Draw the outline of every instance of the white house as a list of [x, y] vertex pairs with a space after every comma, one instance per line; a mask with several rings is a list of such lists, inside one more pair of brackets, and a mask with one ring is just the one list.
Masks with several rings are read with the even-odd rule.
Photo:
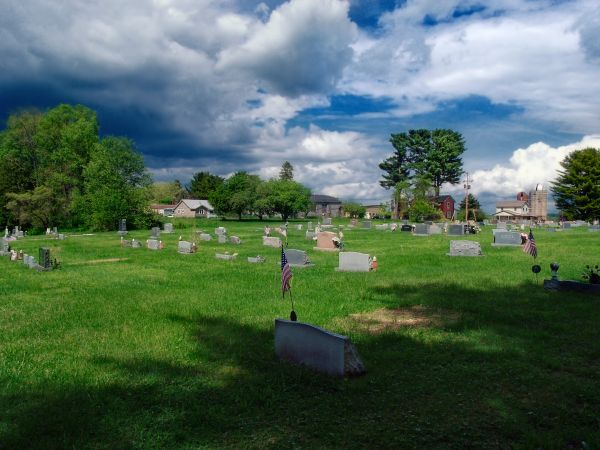
[[174, 217], [208, 217], [214, 213], [214, 209], [207, 200], [186, 199], [182, 199], [174, 208]]
[[496, 211], [494, 215], [497, 220], [503, 222], [518, 220], [528, 220], [532, 217], [530, 215], [528, 202], [523, 200], [517, 200], [515, 201], [509, 200], [507, 201], [498, 201], [496, 204]]

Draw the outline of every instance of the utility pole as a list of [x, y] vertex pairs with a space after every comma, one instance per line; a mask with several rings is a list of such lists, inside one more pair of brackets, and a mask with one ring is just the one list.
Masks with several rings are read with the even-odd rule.
[[469, 191], [471, 187], [471, 183], [474, 181], [469, 177], [469, 172], [466, 172], [466, 177], [464, 181], [465, 197], [465, 218], [467, 223], [468, 223], [469, 205]]

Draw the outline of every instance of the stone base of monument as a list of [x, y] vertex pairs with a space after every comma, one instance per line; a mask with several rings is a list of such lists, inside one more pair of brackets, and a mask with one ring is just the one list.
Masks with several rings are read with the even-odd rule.
[[313, 247], [313, 250], [317, 251], [332, 252], [338, 252], [341, 250], [338, 248], [329, 248], [317, 247]]
[[324, 329], [302, 322], [295, 322], [276, 318], [275, 325], [275, 352], [280, 359], [297, 364], [306, 366], [316, 371], [337, 377], [356, 376], [366, 373], [365, 368], [355, 348], [348, 337], [330, 332]]
[[587, 294], [591, 294], [600, 295], [600, 284], [594, 284], [578, 282], [579, 281], [567, 280], [563, 281], [557, 280], [549, 280], [545, 279], [543, 283], [544, 289], [552, 291], [567, 291], [578, 292]]

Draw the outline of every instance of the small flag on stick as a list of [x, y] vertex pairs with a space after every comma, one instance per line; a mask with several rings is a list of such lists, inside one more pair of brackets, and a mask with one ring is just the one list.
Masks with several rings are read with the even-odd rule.
[[293, 275], [289, 264], [286, 257], [285, 252], [282, 245], [281, 252], [281, 260], [282, 282], [282, 293], [284, 297], [286, 291], [290, 291], [291, 287], [290, 283]]
[[537, 249], [534, 237], [532, 232], [530, 228], [530, 233], [529, 233], [527, 241], [524, 246], [523, 249], [524, 252], [529, 254], [534, 257], [534, 260], [537, 256]]

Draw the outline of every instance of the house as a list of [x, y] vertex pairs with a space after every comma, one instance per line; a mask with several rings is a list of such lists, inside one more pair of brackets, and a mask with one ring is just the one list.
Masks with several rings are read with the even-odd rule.
[[318, 217], [322, 216], [333, 217], [337, 217], [342, 215], [342, 202], [337, 198], [331, 196], [325, 195], [315, 194], [311, 195], [312, 211], [309, 215], [315, 215]]
[[173, 216], [176, 205], [158, 204], [151, 204], [150, 207], [153, 212], [154, 213], [159, 215], [168, 216]]
[[496, 211], [494, 215], [495, 219], [501, 222], [515, 221], [520, 220], [528, 220], [532, 217], [530, 215], [528, 202], [523, 200], [505, 200], [496, 202]]
[[175, 207], [174, 212], [174, 217], [209, 217], [214, 213], [214, 209], [207, 200], [186, 199], [182, 199]]
[[496, 212], [494, 215], [495, 219], [502, 222], [524, 220], [545, 221], [547, 218], [547, 203], [548, 191], [543, 189], [542, 185], [538, 184], [534, 190], [530, 191], [528, 195], [524, 192], [518, 192], [516, 201], [498, 201], [496, 204]]
[[378, 204], [376, 205], [364, 205], [366, 211], [365, 212], [365, 218], [368, 219], [378, 218], [381, 214], [382, 206]]
[[455, 201], [452, 196], [448, 195], [439, 195], [441, 196], [431, 198], [431, 200], [434, 204], [440, 211], [442, 213], [442, 217], [446, 219], [451, 219], [454, 217], [455, 209]]

